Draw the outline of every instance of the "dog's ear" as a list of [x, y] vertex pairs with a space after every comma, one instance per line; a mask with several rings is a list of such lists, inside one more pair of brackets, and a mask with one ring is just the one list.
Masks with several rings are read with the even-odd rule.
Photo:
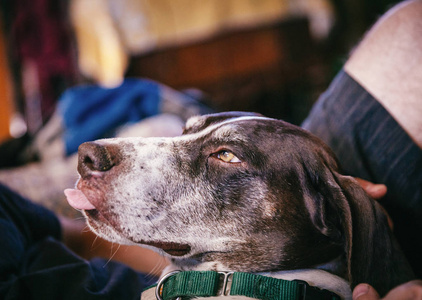
[[388, 226], [387, 218], [377, 203], [367, 195], [354, 178], [342, 175], [325, 166], [324, 171], [314, 172], [308, 171], [308, 178], [312, 183], [310, 192], [313, 197], [305, 201], [314, 224], [322, 233], [338, 241], [340, 234], [343, 241], [346, 266], [346, 277], [353, 288], [360, 283], [370, 283], [382, 295], [386, 294], [393, 287], [414, 278], [410, 267], [404, 257]]
[[390, 289], [398, 285], [414, 278], [412, 271], [389, 227], [386, 215], [381, 209], [379, 204], [374, 201], [353, 178], [334, 173], [335, 178], [338, 184], [341, 188], [344, 196], [345, 204], [349, 206], [348, 212], [351, 223], [342, 230], [347, 232], [346, 248], [348, 271], [353, 287], [359, 283], [366, 282], [374, 286], [381, 296], [385, 295]]

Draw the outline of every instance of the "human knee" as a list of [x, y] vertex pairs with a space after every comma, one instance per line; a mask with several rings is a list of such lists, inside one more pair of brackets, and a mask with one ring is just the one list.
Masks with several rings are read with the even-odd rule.
[[408, 1], [404, 1], [397, 4], [388, 11], [385, 15], [387, 17], [392, 16], [396, 16], [402, 18], [419, 20], [422, 18], [420, 18], [422, 11], [422, 1], [420, 0], [406, 0]]
[[358, 50], [364, 54], [370, 53], [372, 55], [377, 53], [382, 55], [386, 50], [393, 48], [402, 51], [415, 51], [419, 50], [422, 43], [422, 0], [413, 0], [411, 1], [405, 1], [398, 4], [385, 13], [368, 32], [356, 50]]
[[[422, 0], [411, 0], [402, 2], [396, 5], [392, 8], [386, 13], [381, 18], [374, 27], [374, 29], [377, 29], [377, 25], [382, 33], [383, 31], [383, 27], [387, 28], [390, 34], [398, 33], [399, 34], [406, 33], [403, 37], [411, 37], [415, 40], [422, 41]], [[398, 35], [394, 39], [400, 38]]]

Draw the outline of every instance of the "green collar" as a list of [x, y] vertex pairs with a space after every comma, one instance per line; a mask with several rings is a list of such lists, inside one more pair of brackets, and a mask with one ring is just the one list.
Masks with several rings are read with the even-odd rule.
[[182, 300], [196, 297], [233, 296], [237, 295], [264, 300], [300, 300], [304, 299], [321, 300], [340, 300], [341, 298], [333, 292], [308, 285], [305, 281], [295, 280], [291, 281], [248, 273], [238, 272], [191, 271], [176, 271], [167, 274], [161, 278], [157, 285], [145, 291], [142, 295], [141, 300], [150, 300], [147, 294], [153, 295], [151, 291], [155, 291], [155, 296], [151, 300], [155, 298], [158, 300], [168, 300], [177, 299]]

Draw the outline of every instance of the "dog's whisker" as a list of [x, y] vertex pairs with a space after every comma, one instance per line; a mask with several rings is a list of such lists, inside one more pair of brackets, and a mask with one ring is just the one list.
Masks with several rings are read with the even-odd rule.
[[83, 233], [90, 232], [91, 231], [89, 227], [87, 226], [85, 226], [82, 231]]
[[155, 265], [146, 275], [147, 279], [150, 279], [158, 276], [162, 269], [168, 264], [167, 260], [163, 257], [159, 258], [161, 259], [158, 259]]
[[100, 241], [98, 236], [95, 236], [94, 240], [92, 242], [91, 247], [91, 251], [93, 251], [101, 246], [101, 242], [103, 242], [101, 239]]
[[111, 247], [110, 248], [110, 255], [108, 259], [104, 265], [103, 267], [106, 267], [108, 264], [109, 263], [113, 260], [114, 256], [116, 255], [119, 250], [121, 246], [120, 244], [117, 244], [117, 248], [113, 253], [113, 248], [115, 244], [116, 243], [112, 243]]
[[[117, 249], [113, 252], [115, 253], [111, 253], [111, 255], [109, 259], [109, 261], [111, 261], [117, 253], [119, 250], [121, 246], [121, 244], [117, 244]], [[113, 244], [110, 250], [112, 252], [113, 250], [113, 246], [116, 244]]]

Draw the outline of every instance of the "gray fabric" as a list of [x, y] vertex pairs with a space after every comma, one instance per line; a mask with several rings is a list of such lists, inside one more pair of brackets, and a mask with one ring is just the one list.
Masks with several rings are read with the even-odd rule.
[[383, 183], [387, 185], [388, 191], [387, 196], [380, 202], [386, 207], [394, 222], [396, 235], [405, 252], [419, 277], [422, 275], [422, 260], [420, 256], [422, 249], [422, 151], [376, 99], [371, 95], [350, 76], [345, 71], [341, 71], [324, 94], [320, 98], [314, 106], [310, 114], [301, 126], [323, 139], [335, 152], [345, 173], [378, 183]]

